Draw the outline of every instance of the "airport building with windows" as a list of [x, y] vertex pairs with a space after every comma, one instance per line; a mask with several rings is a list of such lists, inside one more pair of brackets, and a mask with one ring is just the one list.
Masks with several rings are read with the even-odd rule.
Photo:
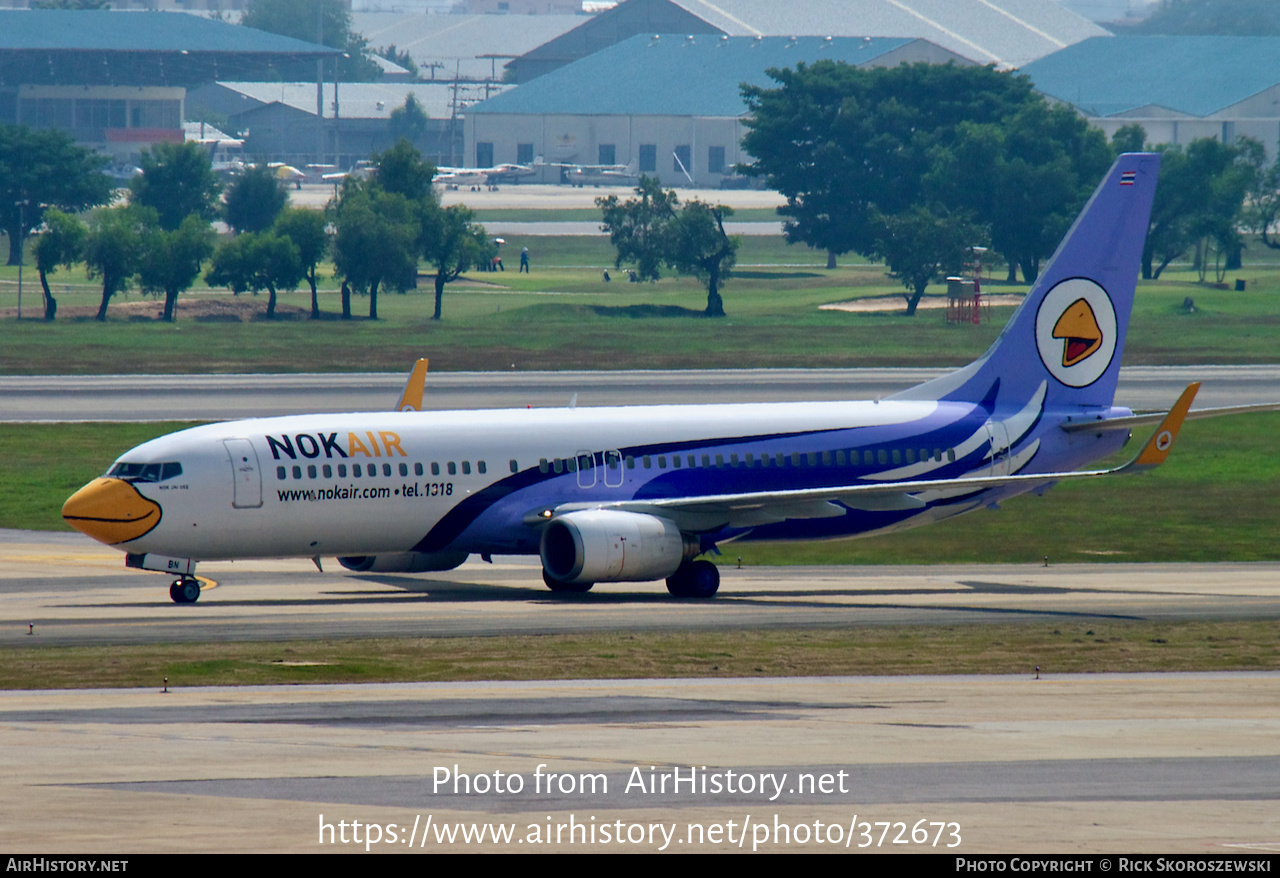
[[1145, 129], [1148, 144], [1188, 144], [1195, 139], [1209, 137], [1229, 143], [1241, 135], [1256, 139], [1265, 145], [1269, 159], [1274, 160], [1280, 150], [1280, 37], [1166, 36], [1128, 36], [1085, 40], [1021, 68], [1043, 95], [1069, 104], [1110, 137], [1122, 126], [1137, 124]]
[[186, 89], [231, 74], [267, 77], [286, 64], [329, 57], [338, 53], [326, 47], [182, 13], [63, 10], [0, 10], [0, 124], [65, 130], [82, 145], [99, 150], [121, 164], [136, 164], [140, 153], [158, 142], [182, 142]]
[[969, 60], [921, 38], [731, 37], [720, 35], [655, 35], [635, 37], [560, 68], [470, 108], [465, 121], [467, 164], [482, 168], [510, 162], [529, 164], [541, 158], [545, 164], [535, 181], [566, 182], [567, 165], [627, 166], [635, 173], [657, 178], [666, 186], [718, 187], [732, 181], [735, 164], [751, 160], [740, 147], [747, 108], [741, 93], [741, 84], [774, 85], [766, 71], [827, 59], [862, 66], [890, 66], [917, 62], [971, 64]]

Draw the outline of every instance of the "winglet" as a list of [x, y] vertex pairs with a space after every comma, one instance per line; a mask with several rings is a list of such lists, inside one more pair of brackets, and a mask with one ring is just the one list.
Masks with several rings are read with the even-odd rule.
[[1152, 436], [1139, 453], [1131, 462], [1120, 468], [1117, 472], [1132, 472], [1150, 469], [1162, 464], [1166, 459], [1185, 419], [1196, 394], [1201, 386], [1198, 382], [1188, 385], [1175, 404], [1161, 422]]
[[426, 377], [429, 362], [426, 357], [416, 360], [404, 390], [395, 408], [396, 411], [421, 411]]

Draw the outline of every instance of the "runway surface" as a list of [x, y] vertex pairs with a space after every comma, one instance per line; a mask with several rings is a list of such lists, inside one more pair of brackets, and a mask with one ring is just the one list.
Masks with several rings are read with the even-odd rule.
[[0, 693], [0, 807], [10, 848], [42, 853], [257, 852], [397, 851], [915, 851], [971, 855], [991, 852], [1273, 854], [1280, 848], [1280, 722], [1274, 707], [1280, 674], [1242, 673], [1028, 677], [932, 677], [313, 686]]
[[[436, 851], [834, 850], [883, 849], [973, 854], [988, 852], [1250, 853], [1280, 851], [1280, 673], [1237, 674], [763, 679], [304, 686], [0, 693], [0, 806], [10, 847], [43, 853], [363, 850], [378, 824], [373, 850]], [[320, 573], [304, 561], [207, 564], [200, 570], [218, 582], [193, 606], [170, 603], [164, 576], [126, 571], [118, 554], [77, 535], [0, 531], [0, 642], [6, 647], [565, 631], [1059, 620], [1280, 618], [1280, 565], [1119, 565], [725, 569], [721, 597], [706, 603], [674, 601], [659, 584], [621, 584], [565, 599], [543, 589], [534, 562], [471, 563], [449, 573], [410, 577]], [[463, 841], [482, 826], [511, 838]]]
[[[0, 421], [229, 419], [284, 414], [378, 410], [393, 407], [406, 379], [406, 373], [114, 376], [0, 376]], [[434, 410], [537, 406], [566, 406], [575, 395], [579, 406], [595, 405], [870, 399], [888, 395], [939, 375], [942, 369], [901, 369], [802, 370], [798, 369], [589, 372], [434, 372], [428, 375], [424, 405]], [[1193, 366], [1185, 367], [1135, 367], [1122, 370], [1116, 403], [1138, 410], [1164, 410], [1190, 381], [1203, 381], [1196, 408], [1280, 401], [1280, 366]]]
[[0, 643], [8, 646], [286, 640], [340, 637], [488, 635], [594, 631], [801, 627], [858, 624], [939, 624], [1063, 620], [1280, 619], [1280, 564], [1198, 564], [953, 565], [932, 567], [723, 567], [720, 595], [710, 602], [673, 600], [661, 582], [600, 584], [586, 595], [554, 595], [542, 585], [537, 558], [497, 558], [489, 565], [474, 557], [456, 571], [420, 575], [352, 574], [326, 558], [324, 574], [306, 560], [202, 563], [197, 572], [217, 583], [194, 605], [173, 605], [168, 596], [168, 577], [124, 569], [123, 556], [80, 535], [0, 531]]

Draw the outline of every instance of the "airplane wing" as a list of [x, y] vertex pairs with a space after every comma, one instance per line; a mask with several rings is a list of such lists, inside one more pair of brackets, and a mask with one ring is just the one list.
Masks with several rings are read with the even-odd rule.
[[1037, 485], [1060, 481], [1086, 479], [1152, 469], [1166, 460], [1200, 384], [1189, 385], [1136, 456], [1125, 464], [1112, 469], [916, 480], [817, 488], [673, 498], [658, 498], [620, 501], [609, 503], [570, 503], [528, 514], [524, 523], [534, 526], [558, 514], [584, 509], [610, 509], [654, 515], [672, 520], [683, 530], [698, 532], [726, 526], [741, 527], [759, 526], [789, 519], [822, 518], [844, 515], [846, 508], [875, 511], [925, 509], [928, 503], [920, 495], [956, 496], [1008, 485]]

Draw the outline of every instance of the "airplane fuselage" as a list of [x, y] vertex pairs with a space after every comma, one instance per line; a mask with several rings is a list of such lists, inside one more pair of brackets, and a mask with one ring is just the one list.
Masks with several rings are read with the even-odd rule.
[[[296, 416], [213, 424], [182, 431], [139, 446], [119, 458], [130, 465], [180, 463], [181, 475], [156, 481], [132, 480], [135, 491], [162, 507], [161, 520], [145, 534], [120, 544], [129, 551], [199, 559], [435, 552], [534, 554], [540, 550], [537, 511], [577, 504], [810, 488], [859, 483], [1057, 470], [1108, 455], [1122, 444], [1124, 436], [1067, 436], [1050, 427], [1062, 418], [1035, 411], [1039, 431], [1027, 430], [1028, 414], [990, 412], [968, 403], [888, 401], [379, 413]], [[856, 509], [837, 505], [823, 517], [775, 521], [709, 516], [699, 531], [707, 545], [733, 538], [784, 539], [850, 536], [938, 520], [1018, 492], [1007, 488], [931, 498], [925, 507]]]

